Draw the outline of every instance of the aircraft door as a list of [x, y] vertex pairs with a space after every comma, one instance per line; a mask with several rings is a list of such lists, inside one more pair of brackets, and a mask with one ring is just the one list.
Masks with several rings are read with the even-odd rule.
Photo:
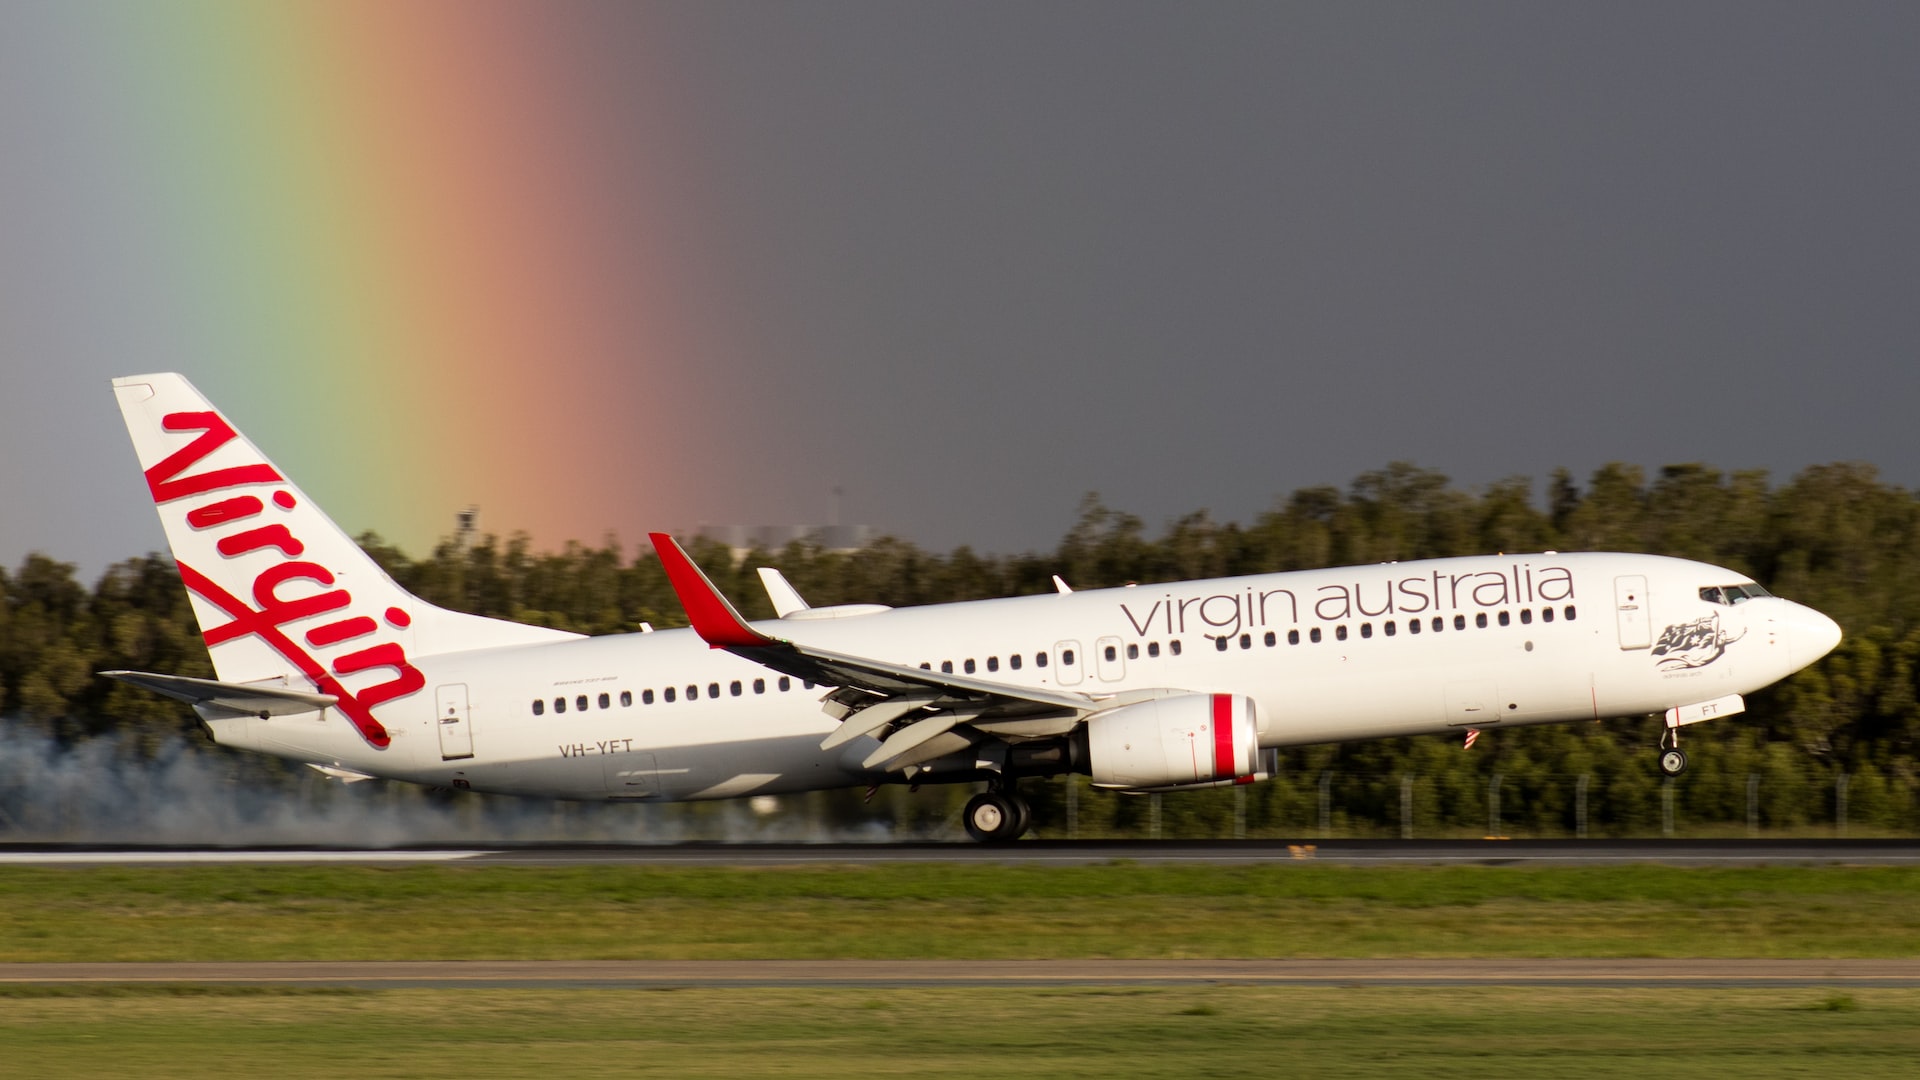
[[1641, 575], [1616, 577], [1616, 616], [1621, 650], [1629, 650], [1650, 648], [1652, 644], [1648, 598], [1647, 579]]
[[1097, 674], [1100, 680], [1108, 682], [1120, 681], [1125, 675], [1124, 645], [1121, 638], [1114, 636], [1107, 636], [1097, 640], [1095, 648], [1095, 661]]
[[466, 684], [450, 684], [438, 687], [436, 691], [437, 709], [437, 725], [443, 761], [473, 757], [469, 704]]
[[1084, 677], [1079, 643], [1075, 641], [1059, 641], [1054, 645], [1055, 681], [1057, 685], [1068, 686], [1079, 684]]

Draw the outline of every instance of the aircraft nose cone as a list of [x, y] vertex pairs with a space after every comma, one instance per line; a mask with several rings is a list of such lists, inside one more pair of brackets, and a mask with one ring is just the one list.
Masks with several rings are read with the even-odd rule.
[[1795, 605], [1795, 609], [1786, 619], [1791, 658], [1797, 669], [1808, 666], [1830, 653], [1842, 639], [1841, 627], [1834, 620], [1822, 613], [1800, 605]]

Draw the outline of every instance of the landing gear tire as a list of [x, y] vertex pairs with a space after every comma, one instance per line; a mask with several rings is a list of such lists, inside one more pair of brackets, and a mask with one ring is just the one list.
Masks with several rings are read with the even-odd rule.
[[1658, 765], [1661, 772], [1667, 776], [1672, 777], [1677, 776], [1684, 772], [1688, 763], [1687, 755], [1676, 747], [1663, 750], [1658, 757]]
[[1030, 821], [1031, 811], [1024, 799], [998, 792], [984, 792], [973, 796], [968, 802], [963, 812], [964, 825], [969, 835], [976, 841], [984, 843], [1001, 843], [1016, 840], [1024, 833]]
[[1015, 811], [1014, 830], [1010, 839], [1017, 839], [1027, 834], [1032, 822], [1032, 811], [1030, 803], [1023, 797], [1014, 792], [1007, 792], [1006, 796], [1013, 805]]

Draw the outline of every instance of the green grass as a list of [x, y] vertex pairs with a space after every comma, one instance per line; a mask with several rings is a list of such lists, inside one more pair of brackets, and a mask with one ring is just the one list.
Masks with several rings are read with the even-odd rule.
[[1920, 1055], [1920, 990], [1860, 990], [1834, 1009], [1834, 995], [1816, 989], [1662, 990], [1148, 987], [1127, 989], [867, 990], [380, 990], [328, 995], [294, 995], [265, 991], [209, 999], [166, 993], [95, 992], [9, 998], [0, 1003], [0, 1057], [10, 1075], [75, 1077], [201, 1077], [209, 1072], [282, 1077], [532, 1076], [793, 1077], [903, 1076], [954, 1077], [1393, 1076], [1454, 1077], [1908, 1077]]
[[751, 869], [249, 866], [113, 868], [0, 868], [0, 961], [472, 959], [1415, 957], [1867, 957], [1920, 955], [1920, 869], [1816, 867], [1730, 868], [1364, 868], [1290, 863], [1257, 867], [1113, 865], [1039, 868], [990, 865]]

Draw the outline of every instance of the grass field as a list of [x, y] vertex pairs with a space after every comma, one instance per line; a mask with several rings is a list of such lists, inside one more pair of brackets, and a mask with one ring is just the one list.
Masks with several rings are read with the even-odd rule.
[[[938, 865], [784, 869], [212, 867], [0, 869], [0, 961], [328, 959], [1151, 957], [1867, 957], [1920, 955], [1920, 870], [1896, 868], [1369, 868], [1291, 864], [1264, 867], [1104, 866], [1049, 868]], [[1195, 986], [1102, 988], [716, 989], [649, 990], [0, 985], [0, 1076], [242, 1075], [387, 1077], [447, 1073], [481, 1076], [1367, 1076], [1484, 1077], [1911, 1076], [1920, 1057], [1920, 990], [1873, 988], [1664, 989]]]
[[1920, 1055], [1920, 991], [1451, 989], [1242, 987], [1022, 990], [859, 990], [502, 991], [498, 990], [236, 991], [208, 994], [158, 987], [0, 995], [0, 1071], [24, 1077], [203, 1077], [213, 1066], [233, 1075], [291, 1077], [527, 1076], [828, 1077], [903, 1075], [938, 1077], [1420, 1076], [1425, 1077], [1911, 1077]]
[[1920, 955], [1920, 868], [1366, 868], [1291, 864], [1252, 867], [1112, 865], [1042, 868], [989, 865], [927, 865], [767, 869], [252, 866], [0, 869], [0, 961], [463, 959], [1425, 957], [1864, 957]]

